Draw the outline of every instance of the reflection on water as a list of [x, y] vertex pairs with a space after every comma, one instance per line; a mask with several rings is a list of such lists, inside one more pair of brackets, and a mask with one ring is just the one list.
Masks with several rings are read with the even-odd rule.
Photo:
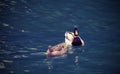
[[45, 59], [45, 62], [48, 67], [49, 72], [51, 72], [51, 71], [53, 68], [52, 61], [48, 59]]
[[74, 51], [74, 49], [70, 46], [68, 46], [67, 49], [69, 54], [72, 54]]

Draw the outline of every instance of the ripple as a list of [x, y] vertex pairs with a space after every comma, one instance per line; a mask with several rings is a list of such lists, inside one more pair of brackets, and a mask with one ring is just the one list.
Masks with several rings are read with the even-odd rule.
[[30, 70], [24, 70], [24, 72], [30, 72]]
[[2, 23], [2, 25], [6, 27], [10, 25], [6, 23]]
[[13, 58], [27, 58], [29, 56], [23, 55], [17, 55], [13, 56]]
[[10, 4], [12, 5], [14, 5], [18, 2], [15, 1], [11, 1]]
[[1, 51], [0, 49], [0, 54], [11, 54], [12, 52], [11, 51], [7, 51], [2, 49]]
[[3, 62], [8, 63], [12, 63], [14, 61], [8, 60], [3, 60]]
[[23, 30], [22, 28], [21, 32], [25, 32], [24, 28]]
[[10, 71], [10, 73], [14, 73], [14, 71]]
[[28, 48], [28, 50], [37, 50], [37, 48]]
[[30, 51], [22, 50], [17, 51], [21, 53], [26, 53]]
[[37, 52], [36, 53], [32, 53], [29, 55], [45, 55], [45, 52]]

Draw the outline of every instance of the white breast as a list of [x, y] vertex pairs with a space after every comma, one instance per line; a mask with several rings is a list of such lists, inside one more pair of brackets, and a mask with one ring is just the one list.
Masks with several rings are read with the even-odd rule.
[[72, 46], [72, 42], [74, 37], [73, 38], [73, 33], [71, 32], [66, 32], [65, 35], [65, 42], [66, 46]]

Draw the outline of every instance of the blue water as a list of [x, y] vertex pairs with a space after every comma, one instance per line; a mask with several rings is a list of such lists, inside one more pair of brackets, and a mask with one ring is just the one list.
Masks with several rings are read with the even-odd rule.
[[[119, 72], [120, 66], [120, 32], [120, 2], [116, 0], [4, 0], [0, 1], [0, 74], [120, 74], [120, 70]], [[73, 31], [74, 24], [75, 25], [77, 25], [80, 33], [80, 35], [85, 42], [85, 46], [83, 47], [73, 47], [71, 51], [68, 53], [62, 56], [56, 57], [47, 57], [43, 54], [47, 49], [48, 45], [55, 45], [59, 43], [64, 41], [64, 34], [66, 30]]]

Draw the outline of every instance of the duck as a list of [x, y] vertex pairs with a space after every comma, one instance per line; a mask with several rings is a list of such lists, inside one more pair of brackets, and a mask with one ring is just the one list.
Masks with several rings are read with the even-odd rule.
[[60, 43], [54, 46], [48, 46], [48, 48], [47, 53], [46, 51], [47, 56], [57, 56], [65, 54], [67, 51], [65, 43], [63, 42], [64, 43]]
[[60, 43], [56, 45], [52, 46], [50, 46], [52, 45], [48, 46], [47, 52], [46, 50], [46, 55], [49, 56], [57, 56], [65, 54], [67, 52], [67, 48], [68, 46], [72, 46], [73, 37], [74, 37], [72, 32], [70, 32], [66, 31], [65, 34], [65, 42]]
[[72, 46], [84, 46], [85, 44], [83, 40], [79, 35], [79, 32], [77, 26], [75, 26], [74, 29], [74, 34], [73, 32], [74, 36], [73, 38], [74, 38], [72, 42]]

